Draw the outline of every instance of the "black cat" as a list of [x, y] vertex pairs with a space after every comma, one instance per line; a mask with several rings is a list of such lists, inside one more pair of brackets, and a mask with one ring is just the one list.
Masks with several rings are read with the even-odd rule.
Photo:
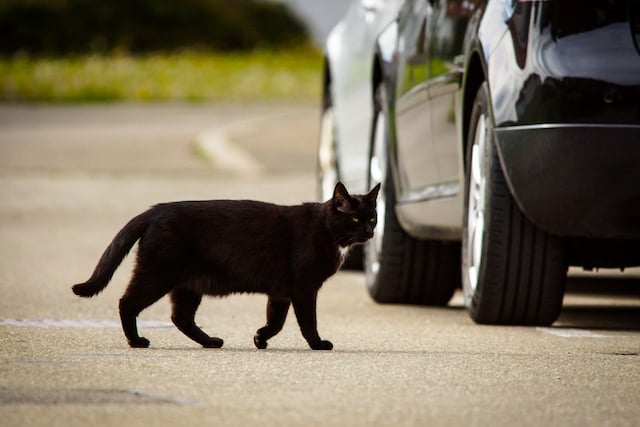
[[324, 281], [338, 270], [348, 248], [372, 238], [376, 222], [376, 200], [380, 184], [363, 196], [350, 196], [342, 183], [337, 183], [331, 200], [324, 203], [307, 203], [295, 206], [282, 206], [254, 201], [236, 201], [224, 200], [179, 202], [160, 204], [133, 218], [115, 237], [103, 254], [89, 280], [72, 288], [76, 296], [91, 297], [102, 291], [125, 256], [139, 238], [136, 265], [130, 283], [119, 304], [120, 315], [124, 333], [131, 347], [149, 347], [149, 340], [138, 335], [136, 319], [141, 311], [169, 293], [172, 303], [172, 321], [185, 335], [205, 347], [220, 348], [224, 340], [206, 334], [195, 323], [194, 316], [203, 294], [221, 296], [236, 293], [264, 293], [268, 295], [266, 325], [258, 330], [254, 338], [256, 348], [267, 348], [267, 341], [282, 329], [290, 304], [294, 309], [302, 334], [312, 349], [331, 350], [333, 343], [321, 339], [317, 331], [316, 310], [317, 293]]

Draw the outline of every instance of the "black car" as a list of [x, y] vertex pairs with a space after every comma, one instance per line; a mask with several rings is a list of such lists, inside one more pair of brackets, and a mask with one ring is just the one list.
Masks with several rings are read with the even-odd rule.
[[568, 267], [621, 268], [640, 265], [640, 0], [406, 0], [395, 21], [379, 35], [373, 63], [373, 120], [369, 161], [369, 183], [385, 182], [376, 235], [365, 249], [365, 267], [369, 292], [379, 302], [447, 305], [456, 287], [462, 284], [466, 305], [472, 318], [478, 323], [547, 325], [559, 317]]

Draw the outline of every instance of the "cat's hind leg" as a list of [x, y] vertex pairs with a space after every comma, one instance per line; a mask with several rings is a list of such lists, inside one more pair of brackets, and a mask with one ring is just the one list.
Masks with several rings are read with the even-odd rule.
[[254, 337], [254, 343], [258, 349], [265, 349], [267, 346], [267, 340], [274, 336], [280, 332], [285, 322], [290, 304], [290, 300], [287, 298], [278, 298], [270, 296], [267, 303], [267, 322], [265, 326], [259, 329]]
[[206, 348], [220, 348], [223, 344], [223, 340], [219, 338], [209, 336], [196, 325], [195, 320], [195, 313], [201, 301], [202, 296], [196, 292], [183, 288], [177, 288], [172, 291], [170, 295], [173, 309], [172, 316], [172, 320], [176, 327], [188, 337]]
[[172, 285], [166, 277], [163, 279], [139, 273], [140, 269], [136, 269], [125, 293], [119, 303], [119, 309], [122, 327], [125, 335], [130, 346], [136, 348], [146, 348], [150, 344], [149, 340], [138, 335], [137, 324], [136, 319], [140, 312], [154, 303], [168, 293]]

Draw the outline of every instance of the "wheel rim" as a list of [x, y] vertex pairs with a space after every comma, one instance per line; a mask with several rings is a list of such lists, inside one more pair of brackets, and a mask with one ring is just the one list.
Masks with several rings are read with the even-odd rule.
[[366, 260], [366, 271], [370, 284], [374, 280], [380, 269], [380, 263], [385, 226], [386, 210], [386, 201], [384, 184], [386, 180], [387, 168], [387, 159], [385, 146], [386, 128], [386, 123], [384, 119], [384, 113], [380, 110], [375, 117], [376, 122], [372, 154], [370, 165], [370, 185], [372, 186], [378, 183], [382, 183], [377, 198], [377, 223], [374, 235], [367, 243], [365, 248]]
[[338, 179], [335, 131], [333, 108], [327, 107], [322, 116], [320, 134], [319, 150], [318, 154], [319, 162], [319, 182], [322, 201], [328, 200], [333, 196], [333, 192]]
[[471, 152], [471, 167], [469, 181], [469, 187], [467, 221], [467, 239], [466, 243], [467, 261], [467, 281], [472, 292], [474, 292], [478, 284], [479, 271], [482, 259], [482, 246], [485, 227], [485, 198], [487, 182], [486, 172], [484, 165], [484, 161], [487, 139], [486, 117], [483, 113], [478, 119], [475, 131], [475, 136]]

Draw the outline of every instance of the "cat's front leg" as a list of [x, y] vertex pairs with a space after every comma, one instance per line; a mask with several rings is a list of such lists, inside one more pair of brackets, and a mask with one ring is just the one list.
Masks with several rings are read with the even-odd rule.
[[333, 350], [333, 345], [330, 341], [321, 339], [317, 330], [317, 319], [316, 315], [317, 299], [317, 290], [305, 290], [296, 294], [292, 299], [294, 309], [302, 335], [306, 340], [311, 349], [316, 350]]
[[309, 341], [309, 345], [312, 350], [332, 350], [333, 348], [333, 343], [327, 340], [320, 340], [312, 344]]
[[290, 304], [290, 299], [270, 296], [267, 303], [267, 322], [265, 326], [259, 329], [254, 337], [254, 343], [258, 349], [265, 349], [267, 346], [267, 340], [279, 333], [284, 325]]

